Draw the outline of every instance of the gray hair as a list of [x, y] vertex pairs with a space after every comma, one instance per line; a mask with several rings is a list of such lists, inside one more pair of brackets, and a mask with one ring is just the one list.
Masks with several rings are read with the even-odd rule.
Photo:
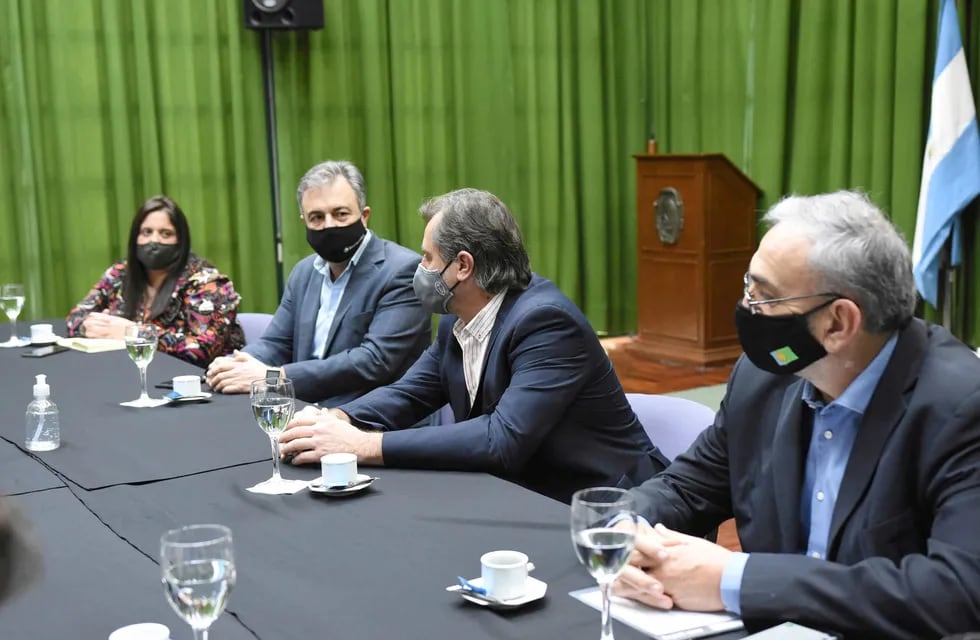
[[524, 246], [520, 229], [508, 208], [501, 200], [489, 192], [473, 189], [460, 189], [425, 201], [418, 212], [427, 222], [437, 215], [442, 213], [442, 218], [432, 234], [432, 241], [438, 248], [440, 256], [448, 263], [457, 257], [461, 251], [468, 251], [474, 258], [477, 285], [492, 295], [512, 288], [525, 289], [531, 280], [529, 257]]
[[351, 186], [357, 197], [359, 209], [363, 210], [366, 206], [366, 195], [363, 175], [353, 163], [345, 160], [327, 161], [318, 164], [309, 169], [300, 181], [297, 190], [297, 198], [302, 215], [302, 199], [305, 192], [312, 188], [322, 187], [330, 184], [339, 177], [343, 177]]
[[763, 223], [786, 225], [812, 243], [807, 260], [818, 276], [820, 291], [836, 292], [854, 301], [860, 308], [864, 317], [864, 329], [871, 333], [887, 333], [904, 326], [913, 315], [916, 302], [916, 290], [909, 247], [901, 233], [879, 208], [863, 192], [840, 191], [832, 193], [812, 196], [789, 196], [774, 205], [763, 218]]

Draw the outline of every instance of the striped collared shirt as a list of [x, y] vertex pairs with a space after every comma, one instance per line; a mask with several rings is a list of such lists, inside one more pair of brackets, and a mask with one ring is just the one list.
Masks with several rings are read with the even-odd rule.
[[507, 291], [497, 294], [479, 311], [469, 323], [465, 323], [462, 319], [458, 319], [454, 325], [453, 332], [462, 349], [464, 375], [469, 396], [470, 407], [474, 403], [477, 393], [490, 334]]

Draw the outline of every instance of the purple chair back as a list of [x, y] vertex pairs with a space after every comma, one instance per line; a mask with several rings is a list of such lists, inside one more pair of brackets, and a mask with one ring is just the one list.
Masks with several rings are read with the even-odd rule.
[[697, 402], [683, 398], [663, 395], [630, 393], [627, 398], [651, 441], [668, 459], [672, 460], [688, 449], [702, 431], [713, 423], [715, 412], [708, 407]]
[[238, 313], [237, 318], [243, 330], [246, 344], [249, 344], [260, 339], [265, 330], [273, 318], [273, 314], [261, 313]]

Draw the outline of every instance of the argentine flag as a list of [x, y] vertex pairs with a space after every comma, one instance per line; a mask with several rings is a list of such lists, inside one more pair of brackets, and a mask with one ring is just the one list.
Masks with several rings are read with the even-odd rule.
[[951, 265], [955, 266], [962, 262], [958, 213], [980, 193], [980, 138], [976, 114], [960, 32], [954, 0], [943, 0], [941, 5], [928, 137], [925, 151], [913, 246], [913, 270], [917, 287], [923, 298], [934, 306], [938, 305], [939, 254], [946, 240], [953, 233]]

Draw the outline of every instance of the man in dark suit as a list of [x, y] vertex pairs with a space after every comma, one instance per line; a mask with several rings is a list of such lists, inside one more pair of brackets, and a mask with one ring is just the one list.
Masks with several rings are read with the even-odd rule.
[[[934, 638], [980, 626], [980, 359], [943, 329], [912, 318], [916, 297], [907, 243], [879, 210], [861, 194], [840, 192], [812, 197], [790, 197], [777, 204], [765, 217], [772, 225], [749, 264], [743, 298], [736, 308], [736, 326], [745, 354], [735, 365], [717, 421], [665, 473], [634, 490], [639, 512], [656, 528], [640, 525], [636, 551], [616, 586], [618, 593], [661, 607], [733, 611], [751, 622], [791, 621], [838, 631], [854, 638]], [[697, 537], [734, 516], [744, 553], [734, 553]]]
[[264, 378], [268, 367], [282, 367], [285, 376], [292, 380], [297, 397], [308, 402], [320, 401], [333, 405], [355, 399], [370, 390], [396, 380], [431, 342], [431, 315], [422, 309], [414, 295], [411, 281], [420, 257], [415, 252], [373, 235], [366, 227], [371, 211], [367, 208], [363, 176], [353, 164], [345, 161], [329, 161], [313, 166], [301, 180], [297, 192], [301, 215], [307, 229], [307, 240], [316, 253], [300, 261], [291, 273], [280, 305], [262, 338], [229, 357], [217, 358], [208, 370], [208, 384], [222, 393], [248, 393], [251, 381]]
[[[293, 462], [315, 462], [326, 452], [355, 452], [362, 463], [424, 468], [488, 471], [565, 502], [579, 488], [597, 485], [633, 486], [665, 468], [665, 460], [650, 442], [628, 402], [610, 362], [584, 315], [549, 281], [532, 274], [520, 231], [507, 207], [490, 193], [465, 188], [430, 200], [420, 210], [427, 223], [422, 245], [424, 255], [415, 276], [414, 288], [425, 309], [444, 314], [439, 325], [438, 338], [399, 381], [318, 417], [300, 416], [281, 436], [283, 455], [297, 455]], [[446, 403], [452, 407], [455, 423], [406, 429]]]

